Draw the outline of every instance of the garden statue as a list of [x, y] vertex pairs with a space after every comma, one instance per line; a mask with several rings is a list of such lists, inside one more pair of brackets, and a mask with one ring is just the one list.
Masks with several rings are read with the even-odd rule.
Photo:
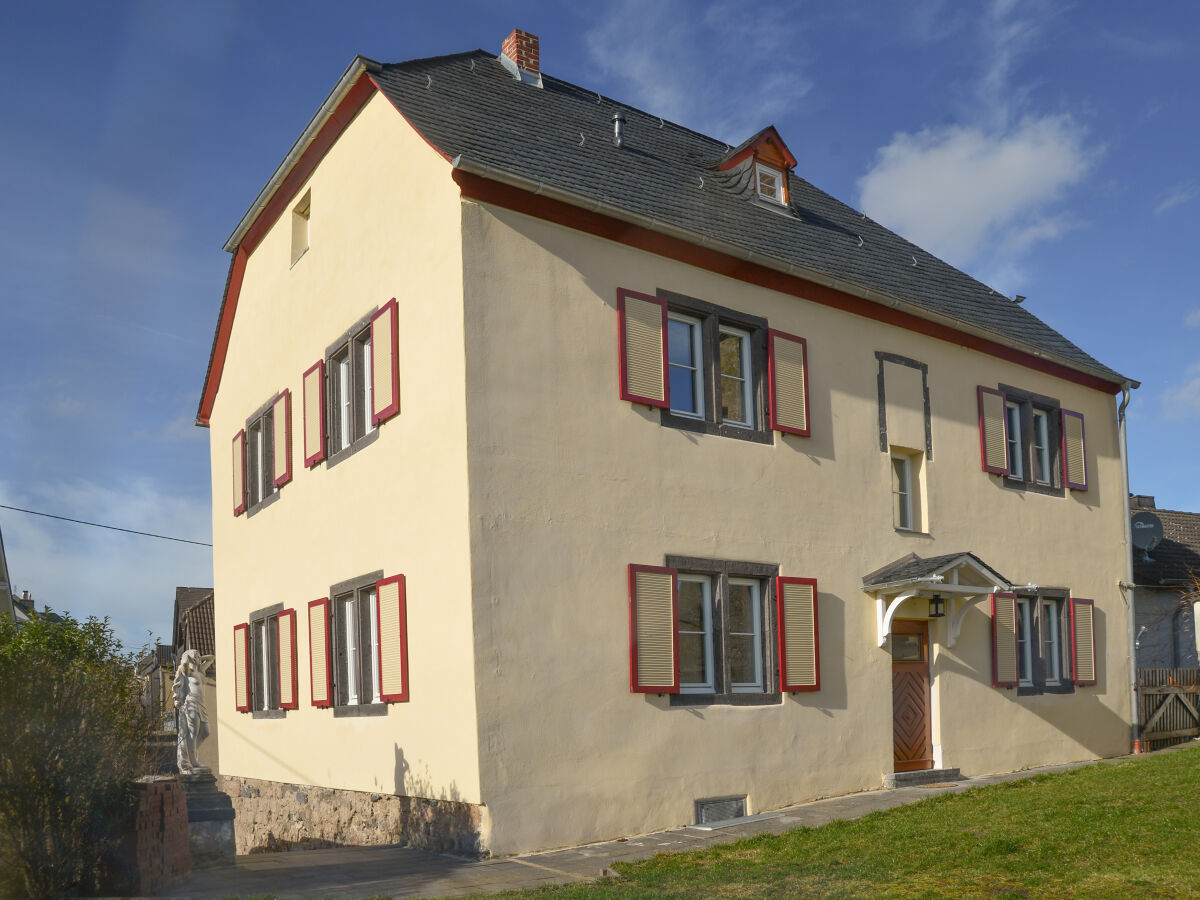
[[173, 681], [174, 705], [177, 712], [177, 764], [180, 774], [187, 774], [209, 771], [207, 767], [201, 767], [196, 758], [196, 750], [209, 734], [208, 719], [204, 704], [204, 677], [214, 661], [214, 655], [201, 656], [194, 648], [182, 653]]

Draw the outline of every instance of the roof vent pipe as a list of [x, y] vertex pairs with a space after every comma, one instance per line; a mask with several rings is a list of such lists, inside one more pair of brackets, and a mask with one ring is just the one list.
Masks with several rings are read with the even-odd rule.
[[614, 145], [618, 148], [622, 148], [624, 146], [626, 118], [623, 113], [618, 112], [613, 115], [614, 136], [613, 134]]

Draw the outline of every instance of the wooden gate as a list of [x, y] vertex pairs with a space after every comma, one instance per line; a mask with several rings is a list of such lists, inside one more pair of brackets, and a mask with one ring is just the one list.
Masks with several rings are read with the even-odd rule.
[[1200, 669], [1143, 668], [1138, 670], [1138, 696], [1140, 736], [1144, 750], [1159, 749], [1200, 735], [1200, 710], [1197, 703], [1200, 698]]

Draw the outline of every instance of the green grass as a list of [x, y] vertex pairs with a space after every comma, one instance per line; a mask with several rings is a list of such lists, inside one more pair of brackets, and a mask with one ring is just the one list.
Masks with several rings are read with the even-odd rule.
[[1200, 898], [1200, 749], [1192, 749], [969, 790], [961, 794], [935, 796], [917, 804], [815, 828], [802, 828], [777, 837], [766, 835], [702, 851], [662, 855], [640, 862], [615, 865], [622, 878], [497, 895], [506, 898], [705, 898], [709, 897], [934, 898]]

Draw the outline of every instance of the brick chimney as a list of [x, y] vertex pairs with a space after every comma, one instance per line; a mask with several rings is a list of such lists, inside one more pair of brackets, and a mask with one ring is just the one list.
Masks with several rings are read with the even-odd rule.
[[540, 87], [542, 86], [540, 71], [539, 40], [537, 36], [515, 28], [503, 42], [500, 60], [516, 79]]

